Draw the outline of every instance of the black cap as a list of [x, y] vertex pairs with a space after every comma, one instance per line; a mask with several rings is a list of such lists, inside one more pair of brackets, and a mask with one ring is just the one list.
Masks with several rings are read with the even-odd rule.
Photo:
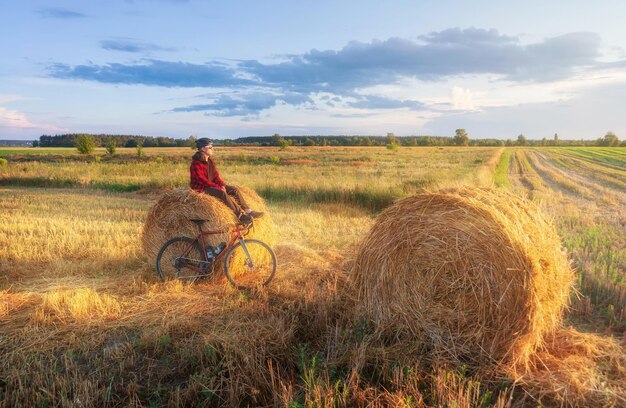
[[198, 149], [209, 145], [212, 144], [212, 140], [208, 138], [201, 138], [196, 140], [196, 145]]

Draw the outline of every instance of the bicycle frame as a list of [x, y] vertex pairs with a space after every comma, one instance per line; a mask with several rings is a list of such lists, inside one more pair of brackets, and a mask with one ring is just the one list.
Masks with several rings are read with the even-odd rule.
[[[196, 244], [200, 242], [201, 246], [205, 265], [201, 264], [197, 266], [188, 264], [186, 266], [191, 270], [195, 271], [195, 275], [179, 277], [179, 279], [192, 279], [209, 276], [213, 271], [215, 264], [239, 241], [249, 260], [250, 255], [246, 246], [244, 238], [249, 232], [250, 227], [241, 228], [239, 225], [232, 229], [209, 230], [203, 231], [200, 225], [198, 227], [200, 231], [188, 248], [181, 256], [188, 261], [187, 255], [191, 252]], [[230, 231], [231, 234], [230, 239], [220, 253], [210, 259], [206, 251], [208, 241], [204, 241], [206, 236], [226, 233]]]

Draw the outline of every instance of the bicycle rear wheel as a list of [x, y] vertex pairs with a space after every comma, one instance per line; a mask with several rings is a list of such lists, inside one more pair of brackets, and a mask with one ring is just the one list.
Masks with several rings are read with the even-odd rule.
[[181, 279], [185, 283], [193, 283], [201, 273], [202, 267], [205, 262], [204, 254], [199, 243], [194, 239], [187, 237], [176, 237], [167, 241], [159, 251], [156, 262], [156, 268], [157, 274], [163, 282], [174, 279]]
[[274, 276], [276, 271], [276, 257], [273, 251], [268, 245], [261, 241], [253, 239], [241, 240], [229, 250], [224, 261], [224, 269], [226, 277], [232, 285], [240, 289], [264, 286], [270, 283]]

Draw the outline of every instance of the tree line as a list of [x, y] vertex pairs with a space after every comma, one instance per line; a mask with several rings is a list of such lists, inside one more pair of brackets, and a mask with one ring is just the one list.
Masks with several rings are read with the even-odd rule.
[[33, 147], [76, 147], [77, 141], [87, 137], [93, 140], [96, 147], [104, 147], [108, 145], [114, 144], [119, 147], [135, 147], [139, 146], [148, 147], [178, 147], [195, 146], [196, 137], [192, 136], [186, 139], [179, 139], [167, 137], [159, 137], [135, 135], [117, 135], [101, 134], [73, 133], [72, 134], [50, 135], [44, 135], [40, 136], [39, 140], [33, 142]]
[[[389, 147], [408, 146], [609, 146], [626, 146], [626, 141], [622, 141], [612, 132], [607, 132], [605, 136], [595, 140], [568, 140], [560, 139], [557, 133], [552, 138], [544, 138], [540, 140], [528, 139], [522, 134], [513, 139], [504, 140], [495, 138], [481, 139], [471, 139], [465, 129], [457, 129], [454, 136], [397, 136], [393, 133], [389, 133], [385, 136], [361, 136], [357, 135], [317, 136], [283, 136], [276, 134], [269, 136], [254, 136], [231, 139], [217, 139], [213, 141], [217, 145], [234, 146], [238, 145], [257, 146], [278, 146], [284, 148], [291, 146], [385, 146]], [[87, 137], [91, 139], [96, 147], [116, 146], [123, 147], [195, 147], [196, 135], [189, 136], [185, 139], [132, 135], [84, 134], [75, 133], [58, 135], [42, 135], [39, 140], [33, 142], [33, 147], [77, 147], [77, 140]]]
[[397, 136], [393, 133], [389, 133], [385, 136], [282, 136], [276, 133], [272, 136], [256, 137], [246, 137], [235, 139], [228, 139], [215, 142], [227, 145], [238, 145], [277, 146], [283, 147], [292, 146], [418, 146], [605, 146], [609, 147], [620, 146], [626, 146], [626, 141], [620, 142], [618, 137], [612, 132], [608, 132], [605, 136], [595, 140], [561, 140], [557, 133], [550, 139], [533, 140], [527, 139], [522, 133], [515, 139], [498, 139], [494, 138], [478, 139], [471, 139], [465, 129], [457, 129], [454, 136]]

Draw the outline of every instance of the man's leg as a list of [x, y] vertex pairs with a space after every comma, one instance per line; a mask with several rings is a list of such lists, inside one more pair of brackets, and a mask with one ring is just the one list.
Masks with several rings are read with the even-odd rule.
[[241, 193], [237, 187], [232, 185], [225, 185], [226, 193], [236, 201], [238, 205], [246, 211], [250, 209], [250, 208], [243, 197]]
[[264, 213], [263, 212], [253, 211], [250, 208], [240, 191], [236, 186], [230, 185], [225, 185], [225, 189], [229, 196], [233, 197], [234, 199], [246, 213], [250, 215], [255, 218], [263, 217]]
[[239, 216], [243, 211], [236, 205], [228, 194], [222, 190], [217, 188], [206, 188], [205, 193], [221, 200], [225, 204], [233, 211], [236, 216]]

